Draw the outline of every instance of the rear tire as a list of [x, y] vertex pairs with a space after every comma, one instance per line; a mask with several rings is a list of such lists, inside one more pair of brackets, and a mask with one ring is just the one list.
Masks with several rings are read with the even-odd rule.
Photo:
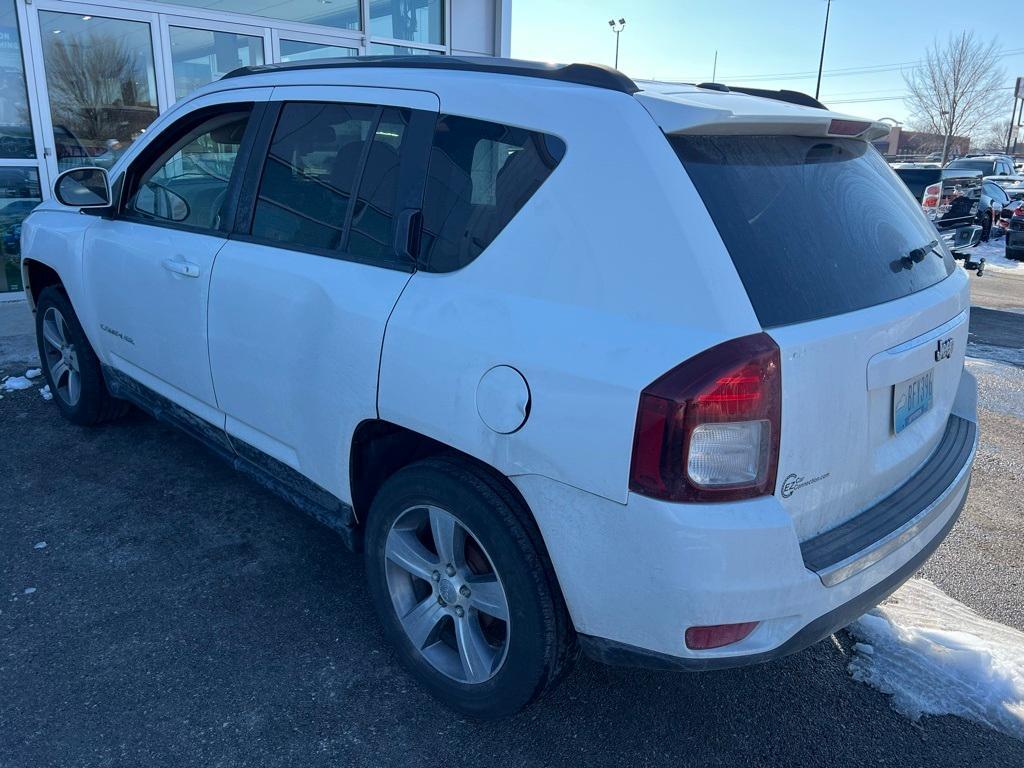
[[402, 664], [443, 704], [463, 714], [484, 719], [502, 718], [516, 713], [556, 685], [579, 653], [566, 608], [541, 540], [526, 508], [499, 482], [486, 471], [456, 457], [439, 457], [421, 461], [402, 469], [386, 481], [372, 503], [366, 524], [365, 559], [370, 593], [384, 629]]
[[83, 330], [66, 293], [56, 286], [49, 286], [42, 291], [36, 304], [36, 335], [43, 374], [55, 402], [65, 419], [80, 425], [92, 425], [120, 417], [128, 410], [129, 404], [110, 395], [105, 384], [100, 363]]

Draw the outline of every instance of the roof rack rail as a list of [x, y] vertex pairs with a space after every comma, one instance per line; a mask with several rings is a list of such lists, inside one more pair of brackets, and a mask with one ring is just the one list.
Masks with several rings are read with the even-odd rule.
[[584, 85], [631, 94], [640, 90], [634, 81], [619, 71], [603, 65], [591, 64], [553, 64], [523, 60], [490, 57], [398, 55], [394, 56], [360, 56], [302, 61], [240, 67], [225, 74], [221, 80], [260, 73], [323, 69], [375, 68], [430, 69], [516, 75]]
[[695, 85], [699, 88], [724, 92], [735, 92], [820, 109], [828, 109], [821, 102], [805, 93], [789, 90], [773, 90], [734, 86], [729, 86], [719, 83], [705, 82]]

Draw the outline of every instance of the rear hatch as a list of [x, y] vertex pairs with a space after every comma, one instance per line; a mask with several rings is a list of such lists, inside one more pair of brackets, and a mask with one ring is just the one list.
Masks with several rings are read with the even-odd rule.
[[778, 135], [743, 136], [689, 134], [668, 137], [701, 196], [731, 256], [762, 326], [780, 346], [782, 365], [782, 426], [776, 495], [792, 516], [801, 540], [837, 526], [900, 487], [931, 454], [943, 434], [961, 376], [967, 335], [967, 284], [916, 200], [872, 147], [861, 139]]

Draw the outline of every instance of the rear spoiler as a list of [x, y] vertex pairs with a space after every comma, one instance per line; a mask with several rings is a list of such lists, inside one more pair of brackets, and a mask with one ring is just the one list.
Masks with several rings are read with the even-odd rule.
[[818, 109], [828, 109], [821, 102], [805, 93], [785, 89], [777, 90], [762, 89], [737, 86], [728, 86], [720, 83], [704, 82], [696, 85], [696, 87], [724, 92], [737, 92], [752, 96], [756, 96]]
[[871, 141], [888, 135], [890, 125], [832, 112], [812, 97], [796, 91], [772, 91], [754, 88], [732, 87], [716, 83], [701, 83], [697, 88], [718, 92], [722, 95], [710, 102], [700, 95], [691, 101], [688, 93], [640, 92], [634, 95], [645, 107], [666, 134], [736, 135], [793, 135], [856, 138]]

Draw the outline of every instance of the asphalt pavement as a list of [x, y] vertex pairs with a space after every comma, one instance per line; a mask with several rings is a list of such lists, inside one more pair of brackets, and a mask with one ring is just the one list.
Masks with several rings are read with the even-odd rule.
[[[955, 717], [937, 717], [912, 723], [891, 709], [887, 696], [849, 678], [850, 640], [843, 632], [803, 652], [759, 667], [711, 673], [670, 673], [611, 668], [583, 660], [553, 694], [510, 721], [480, 724], [453, 714], [435, 702], [404, 673], [383, 639], [363, 582], [362, 563], [336, 536], [239, 475], [188, 438], [136, 412], [119, 422], [91, 430], [71, 426], [34, 389], [6, 394], [0, 404], [0, 762], [4, 768], [151, 766], [541, 766], [1023, 766], [1024, 743]], [[1024, 368], [972, 363], [982, 383], [982, 442], [967, 505], [960, 522], [921, 574], [983, 615], [1024, 631], [1024, 538], [1020, 534], [1024, 410], [1019, 404]], [[972, 315], [972, 341], [986, 345], [1024, 337], [1024, 314]], [[23, 373], [24, 364], [0, 363], [3, 373]]]

